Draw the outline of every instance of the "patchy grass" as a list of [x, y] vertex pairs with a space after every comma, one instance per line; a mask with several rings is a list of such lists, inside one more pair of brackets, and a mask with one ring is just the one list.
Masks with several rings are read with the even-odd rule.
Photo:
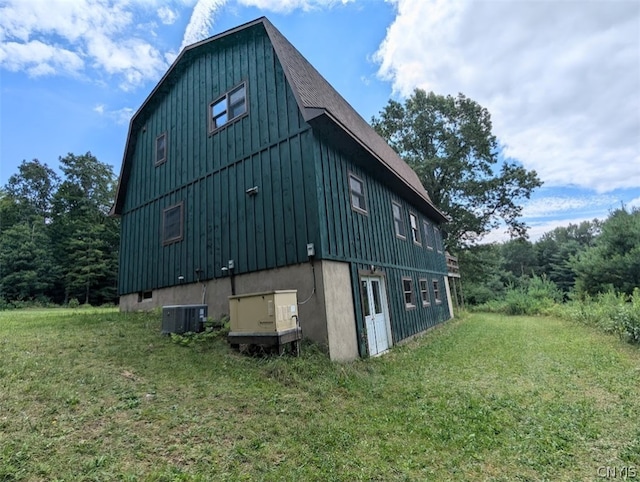
[[475, 314], [447, 324], [379, 358], [335, 365], [312, 346], [305, 346], [301, 358], [253, 358], [232, 352], [221, 337], [183, 347], [160, 335], [160, 320], [158, 314], [121, 314], [113, 310], [49, 310], [0, 313], [0, 480], [345, 480], [598, 480], [598, 467], [630, 467], [640, 471], [640, 351], [591, 328], [556, 319]]

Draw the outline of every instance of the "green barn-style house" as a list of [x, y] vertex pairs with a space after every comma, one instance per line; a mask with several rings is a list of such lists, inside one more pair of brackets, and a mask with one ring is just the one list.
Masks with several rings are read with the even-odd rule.
[[144, 310], [166, 305], [207, 303], [211, 317], [227, 313], [229, 295], [296, 288], [303, 336], [324, 345], [332, 359], [342, 361], [375, 355], [452, 317], [441, 228], [447, 217], [434, 205], [414, 172], [264, 16], [185, 48], [132, 118], [112, 214], [121, 217], [119, 288], [121, 311]]

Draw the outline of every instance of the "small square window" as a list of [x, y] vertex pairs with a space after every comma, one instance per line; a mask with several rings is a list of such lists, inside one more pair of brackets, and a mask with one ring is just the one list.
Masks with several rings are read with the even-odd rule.
[[164, 163], [166, 160], [166, 133], [163, 133], [156, 138], [155, 151], [155, 164], [158, 165]]
[[401, 238], [406, 239], [406, 229], [405, 222], [403, 216], [402, 208], [399, 204], [392, 200], [392, 205], [394, 221], [395, 235]]
[[404, 278], [402, 279], [404, 298], [406, 308], [415, 308], [415, 303], [413, 289], [413, 280], [410, 278]]
[[349, 172], [349, 185], [351, 201], [351, 205], [354, 210], [364, 213], [367, 213], [367, 209], [364, 185], [364, 182], [359, 178], [353, 174]]
[[420, 279], [419, 281], [419, 285], [422, 303], [422, 306], [429, 306], [430, 304], [430, 299], [427, 279]]
[[168, 208], [163, 211], [163, 243], [164, 245], [183, 240], [183, 202], [174, 206]]
[[214, 102], [210, 104], [210, 132], [217, 130], [230, 122], [238, 118], [247, 112], [246, 85], [247, 84], [243, 83], [225, 94]]
[[138, 302], [149, 301], [152, 299], [152, 291], [142, 291], [138, 293]]
[[434, 298], [436, 303], [441, 303], [442, 301], [441, 295], [439, 287], [439, 283], [438, 280], [433, 280], [432, 283], [433, 284]]
[[410, 226], [413, 243], [420, 245], [421, 241], [420, 230], [417, 216], [413, 213], [409, 212]]
[[423, 226], [425, 245], [428, 249], [433, 249], [432, 235], [431, 232], [431, 226], [429, 222], [425, 220], [424, 222], [423, 220]]

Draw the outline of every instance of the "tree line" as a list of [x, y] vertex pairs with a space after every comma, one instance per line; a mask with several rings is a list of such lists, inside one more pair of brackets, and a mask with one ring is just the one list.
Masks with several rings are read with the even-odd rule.
[[47, 165], [36, 159], [22, 162], [18, 169], [0, 190], [0, 305], [29, 302], [65, 304], [76, 300], [80, 303], [100, 304], [116, 302], [117, 297], [117, 271], [119, 240], [119, 221], [108, 216], [114, 197], [116, 178], [110, 165], [102, 163], [88, 151], [82, 155], [69, 154], [59, 158], [61, 177]]
[[459, 261], [466, 302], [473, 304], [482, 304], [502, 298], [510, 287], [526, 285], [530, 280], [539, 277], [553, 283], [564, 300], [572, 296], [581, 299], [608, 292], [630, 295], [640, 286], [640, 209], [629, 209], [622, 207], [610, 213], [605, 220], [594, 220], [556, 228], [544, 234], [539, 240], [532, 242], [522, 238], [500, 243], [471, 246], [459, 251]]

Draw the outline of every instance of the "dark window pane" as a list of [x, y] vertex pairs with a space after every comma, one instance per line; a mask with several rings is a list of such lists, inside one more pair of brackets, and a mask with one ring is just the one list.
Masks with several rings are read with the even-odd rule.
[[373, 280], [372, 282], [371, 280], [371, 285], [373, 294], [374, 306], [374, 313], [377, 314], [381, 314], [382, 312], [380, 293], [380, 285], [379, 281]]
[[364, 311], [365, 316], [370, 316], [371, 312], [369, 302], [367, 286], [367, 281], [363, 280], [361, 283], [362, 295]]
[[181, 204], [172, 208], [170, 208], [164, 211], [164, 242], [167, 242], [181, 238], [182, 234], [181, 232], [182, 224], [182, 209]]

